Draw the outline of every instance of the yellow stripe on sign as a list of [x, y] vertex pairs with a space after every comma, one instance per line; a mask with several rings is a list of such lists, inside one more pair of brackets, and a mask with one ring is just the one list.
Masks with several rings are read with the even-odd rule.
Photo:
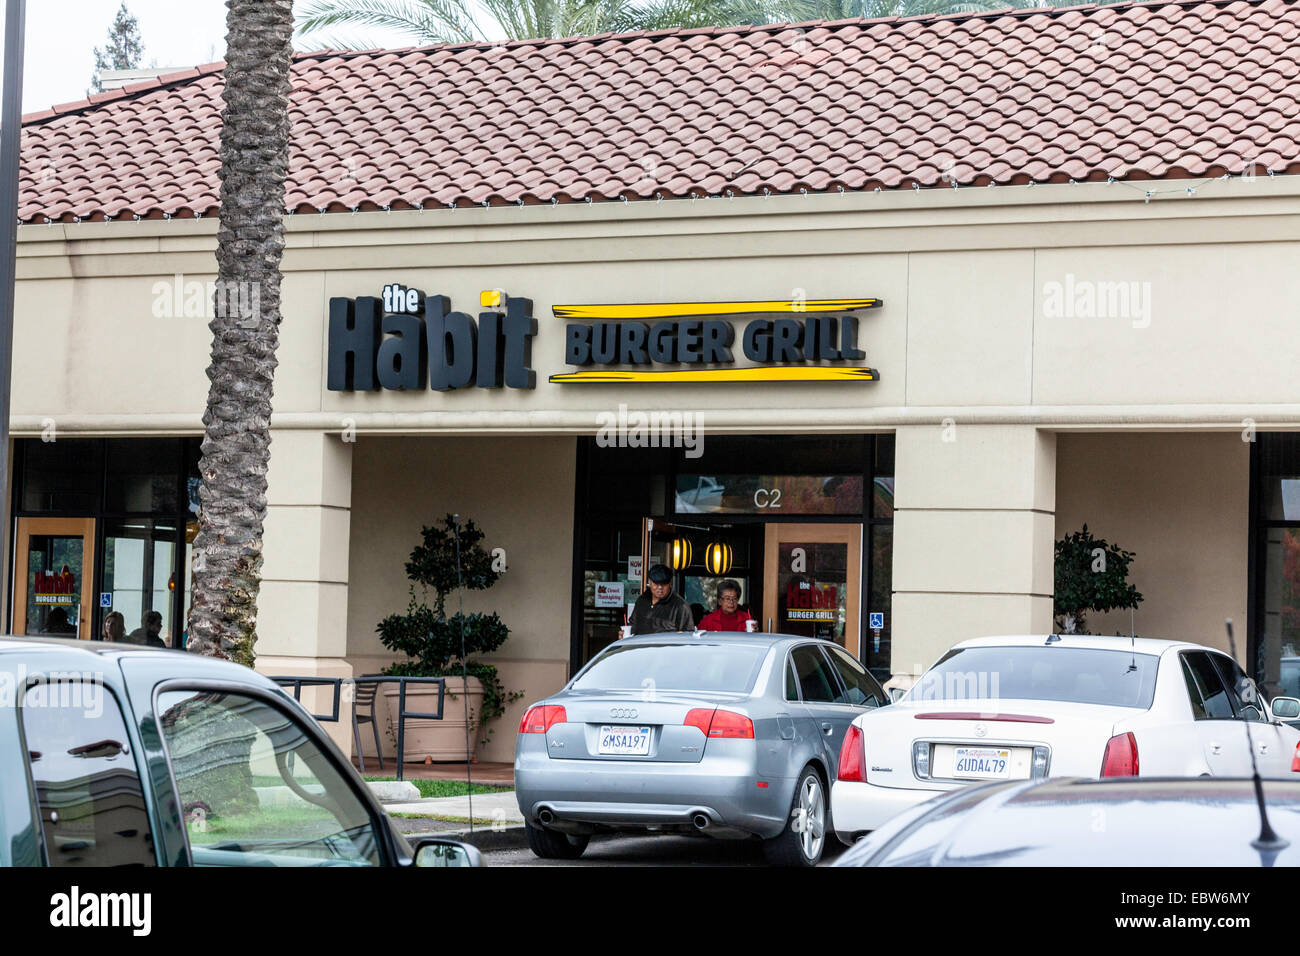
[[555, 374], [548, 377], [551, 383], [605, 384], [610, 383], [714, 383], [876, 381], [880, 378], [877, 370], [864, 367], [829, 367], [784, 366], [732, 369], [706, 369], [649, 371], [627, 370], [594, 370]]
[[776, 313], [819, 313], [853, 311], [882, 307], [883, 301], [877, 298], [858, 298], [854, 299], [789, 300], [636, 304], [556, 305], [551, 308], [555, 317], [567, 319], [662, 319], [707, 316]]

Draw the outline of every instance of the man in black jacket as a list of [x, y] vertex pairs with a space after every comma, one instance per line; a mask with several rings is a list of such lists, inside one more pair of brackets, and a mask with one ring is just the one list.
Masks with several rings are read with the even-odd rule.
[[688, 605], [681, 596], [672, 592], [672, 571], [666, 566], [657, 563], [649, 569], [649, 587], [637, 600], [629, 623], [632, 635], [693, 631], [695, 626], [693, 616]]

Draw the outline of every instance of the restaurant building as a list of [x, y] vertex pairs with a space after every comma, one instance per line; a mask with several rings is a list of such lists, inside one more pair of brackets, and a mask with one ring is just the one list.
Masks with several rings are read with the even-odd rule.
[[[451, 512], [476, 521], [506, 567], [498, 585], [464, 595], [465, 610], [496, 610], [513, 632], [494, 660], [508, 689], [521, 691], [483, 755], [509, 760], [517, 716], [615, 638], [648, 564], [680, 552], [677, 589], [710, 610], [719, 580], [734, 577], [764, 628], [832, 636], [883, 677], [916, 675], [958, 639], [1053, 629], [1053, 542], [1082, 527], [1135, 553], [1136, 633], [1226, 646], [1223, 619], [1237, 621], [1239, 656], [1256, 677], [1286, 683], [1300, 638], [1300, 349], [1300, 3], [1233, 0], [715, 29], [296, 57], [284, 280], [257, 651], [260, 670], [332, 676], [371, 673], [391, 661], [375, 625], [408, 604], [404, 563], [424, 526]], [[215, 261], [221, 64], [148, 80], [24, 118], [13, 390], [13, 548], [4, 582], [10, 629], [20, 633], [98, 634], [107, 611], [162, 614], [164, 641], [181, 643], [188, 595]], [[1126, 612], [1089, 617], [1093, 632], [1130, 632]]]

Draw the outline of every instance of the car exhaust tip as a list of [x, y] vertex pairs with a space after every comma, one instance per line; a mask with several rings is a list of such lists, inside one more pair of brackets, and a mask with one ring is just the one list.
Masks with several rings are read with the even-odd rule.
[[548, 826], [554, 822], [555, 818], [554, 813], [549, 809], [542, 809], [538, 815], [539, 822], [544, 825]]
[[701, 812], [695, 814], [693, 818], [693, 825], [699, 830], [704, 830], [709, 828], [713, 824], [707, 814]]

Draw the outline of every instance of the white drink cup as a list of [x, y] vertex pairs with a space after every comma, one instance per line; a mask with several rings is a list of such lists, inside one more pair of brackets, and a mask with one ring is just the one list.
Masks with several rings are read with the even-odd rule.
[[621, 630], [620, 639], [629, 638], [631, 635], [631, 625], [622, 625]]
[[751, 633], [757, 632], [758, 628], [758, 622], [751, 618], [746, 621], [746, 632]]

